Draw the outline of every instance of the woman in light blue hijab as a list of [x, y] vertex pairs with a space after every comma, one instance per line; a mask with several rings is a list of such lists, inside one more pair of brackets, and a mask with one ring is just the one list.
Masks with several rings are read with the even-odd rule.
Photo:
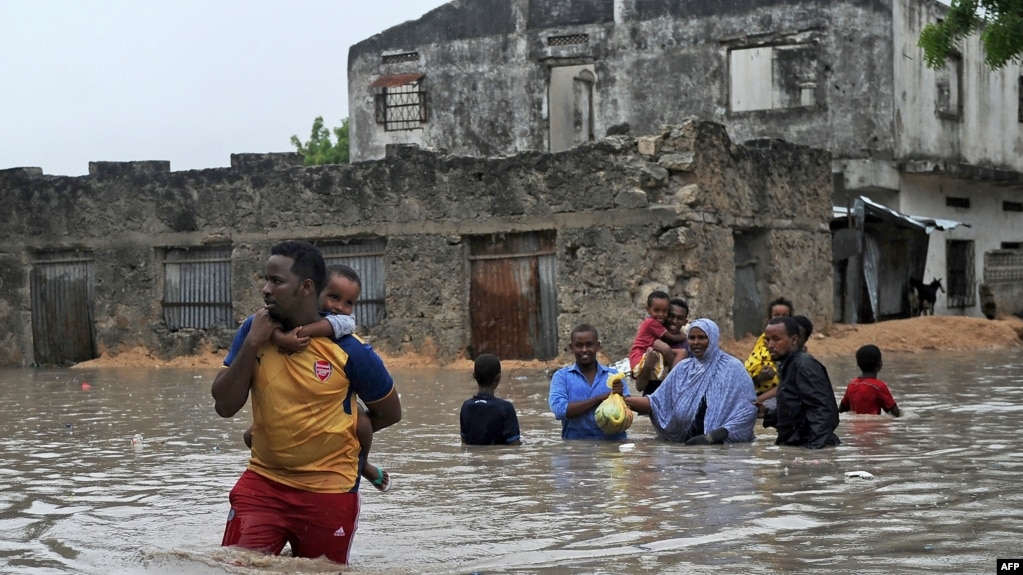
[[688, 339], [691, 356], [675, 366], [657, 390], [649, 397], [626, 397], [626, 402], [635, 412], [651, 414], [651, 420], [660, 438], [689, 445], [720, 443], [753, 442], [757, 411], [754, 404], [756, 397], [751, 379], [742, 362], [719, 348], [720, 337], [718, 325], [709, 319], [697, 319], [690, 324]]

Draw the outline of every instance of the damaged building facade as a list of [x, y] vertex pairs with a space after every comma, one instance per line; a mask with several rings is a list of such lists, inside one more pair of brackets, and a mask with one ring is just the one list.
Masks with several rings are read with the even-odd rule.
[[[941, 71], [927, 68], [917, 41], [922, 27], [942, 17], [948, 8], [935, 0], [739, 0], [734, 2], [613, 0], [456, 0], [356, 44], [349, 51], [348, 72], [351, 151], [354, 160], [380, 158], [388, 144], [410, 143], [465, 155], [500, 156], [525, 150], [560, 151], [627, 129], [642, 135], [691, 115], [724, 124], [734, 141], [772, 137], [829, 150], [832, 154], [832, 202], [847, 209], [861, 196], [904, 214], [968, 223], [930, 234], [923, 262], [879, 262], [900, 268], [881, 275], [895, 283], [877, 287], [882, 299], [865, 297], [867, 286], [838, 284], [835, 321], [859, 322], [855, 299], [871, 301], [870, 317], [899, 316], [912, 271], [923, 268], [921, 280], [942, 279], [946, 288], [935, 307], [936, 314], [982, 315], [978, 292], [986, 289], [1002, 314], [1023, 312], [1023, 160], [1021, 135], [1023, 82], [1018, 62], [994, 72], [986, 67], [978, 38], [969, 38]], [[838, 271], [854, 264], [838, 260]]]
[[627, 355], [649, 292], [659, 288], [689, 299], [694, 315], [718, 320], [724, 334], [761, 331], [767, 300], [799, 292], [801, 311], [817, 319], [831, 316], [830, 155], [824, 151], [773, 140], [734, 145], [722, 125], [689, 120], [649, 136], [613, 136], [559, 153], [529, 152], [505, 158], [476, 158], [441, 154], [408, 146], [392, 146], [385, 158], [348, 165], [304, 167], [296, 154], [235, 155], [230, 168], [172, 172], [168, 162], [91, 163], [89, 177], [47, 176], [35, 167], [0, 170], [0, 246], [0, 365], [65, 364], [143, 346], [163, 358], [228, 346], [240, 321], [262, 306], [260, 278], [272, 244], [288, 238], [316, 242], [330, 263], [349, 263], [363, 275], [363, 293], [355, 311], [359, 325], [375, 346], [390, 354], [416, 353], [448, 360], [490, 351], [504, 358], [569, 359], [565, 347], [571, 327], [585, 321], [599, 327], [606, 354], [613, 359]]

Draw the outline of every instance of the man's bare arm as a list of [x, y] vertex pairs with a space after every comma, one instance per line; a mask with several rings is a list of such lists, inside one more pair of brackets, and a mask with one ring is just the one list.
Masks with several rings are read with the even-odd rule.
[[400, 421], [402, 416], [400, 400], [396, 388], [392, 388], [388, 395], [380, 400], [366, 404], [367, 412], [374, 432], [383, 429]]
[[243, 408], [248, 399], [249, 390], [255, 368], [257, 352], [262, 345], [270, 340], [270, 336], [277, 325], [269, 316], [266, 310], [261, 310], [254, 315], [249, 331], [238, 353], [233, 359], [231, 365], [220, 371], [212, 384], [211, 391], [215, 401], [216, 412], [222, 417], [231, 417]]

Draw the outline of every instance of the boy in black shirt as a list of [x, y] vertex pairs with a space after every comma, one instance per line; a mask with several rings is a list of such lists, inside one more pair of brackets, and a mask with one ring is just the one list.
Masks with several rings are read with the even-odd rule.
[[492, 354], [482, 354], [476, 358], [473, 375], [478, 387], [478, 393], [464, 402], [461, 409], [460, 418], [461, 436], [463, 443], [475, 445], [521, 445], [521, 437], [516, 412], [510, 401], [494, 397], [494, 391], [500, 382], [501, 374], [500, 360]]

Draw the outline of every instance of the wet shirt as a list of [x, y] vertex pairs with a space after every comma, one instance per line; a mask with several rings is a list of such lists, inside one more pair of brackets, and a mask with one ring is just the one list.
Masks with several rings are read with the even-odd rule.
[[460, 412], [460, 432], [462, 439], [466, 444], [479, 445], [505, 445], [521, 439], [517, 415], [511, 402], [497, 397], [491, 394], [479, 393], [464, 402]]
[[630, 365], [634, 370], [646, 352], [659, 339], [668, 331], [662, 322], [652, 317], [647, 317], [641, 324], [638, 330], [629, 354]]
[[895, 407], [896, 403], [887, 385], [882, 381], [872, 378], [859, 377], [850, 381], [840, 404], [841, 407], [846, 407], [851, 411], [858, 414], [868, 414], [879, 415], [881, 410], [890, 411]]
[[780, 383], [778, 389], [776, 409], [768, 411], [764, 418], [764, 427], [776, 427], [778, 432], [776, 444], [805, 446], [815, 448], [839, 444], [840, 440], [834, 432], [839, 422], [838, 406], [830, 379], [824, 366], [809, 354], [797, 350], [785, 358], [780, 365]]
[[[360, 445], [356, 433], [357, 410], [353, 409], [356, 394], [369, 403], [381, 400], [393, 391], [393, 381], [377, 354], [356, 336], [349, 335], [337, 340], [319, 337], [313, 338], [303, 352], [283, 354], [269, 341], [257, 351], [256, 366], [250, 388], [253, 420], [253, 444], [248, 468], [258, 474], [283, 484], [308, 491], [333, 493], [357, 490]], [[224, 361], [226, 367], [234, 360], [251, 326], [251, 316], [240, 328]]]
[[[562, 439], [593, 439], [624, 440], [627, 436], [625, 432], [606, 436], [596, 423], [595, 416], [595, 408], [578, 417], [570, 418], [566, 416], [568, 405], [570, 403], [607, 395], [611, 388], [607, 384], [608, 376], [618, 371], [612, 371], [606, 366], [598, 364], [593, 384], [589, 383], [575, 363], [557, 370], [552, 378], [549, 399], [549, 406], [556, 418], [562, 422]], [[629, 396], [628, 388], [624, 387], [624, 395]]]

